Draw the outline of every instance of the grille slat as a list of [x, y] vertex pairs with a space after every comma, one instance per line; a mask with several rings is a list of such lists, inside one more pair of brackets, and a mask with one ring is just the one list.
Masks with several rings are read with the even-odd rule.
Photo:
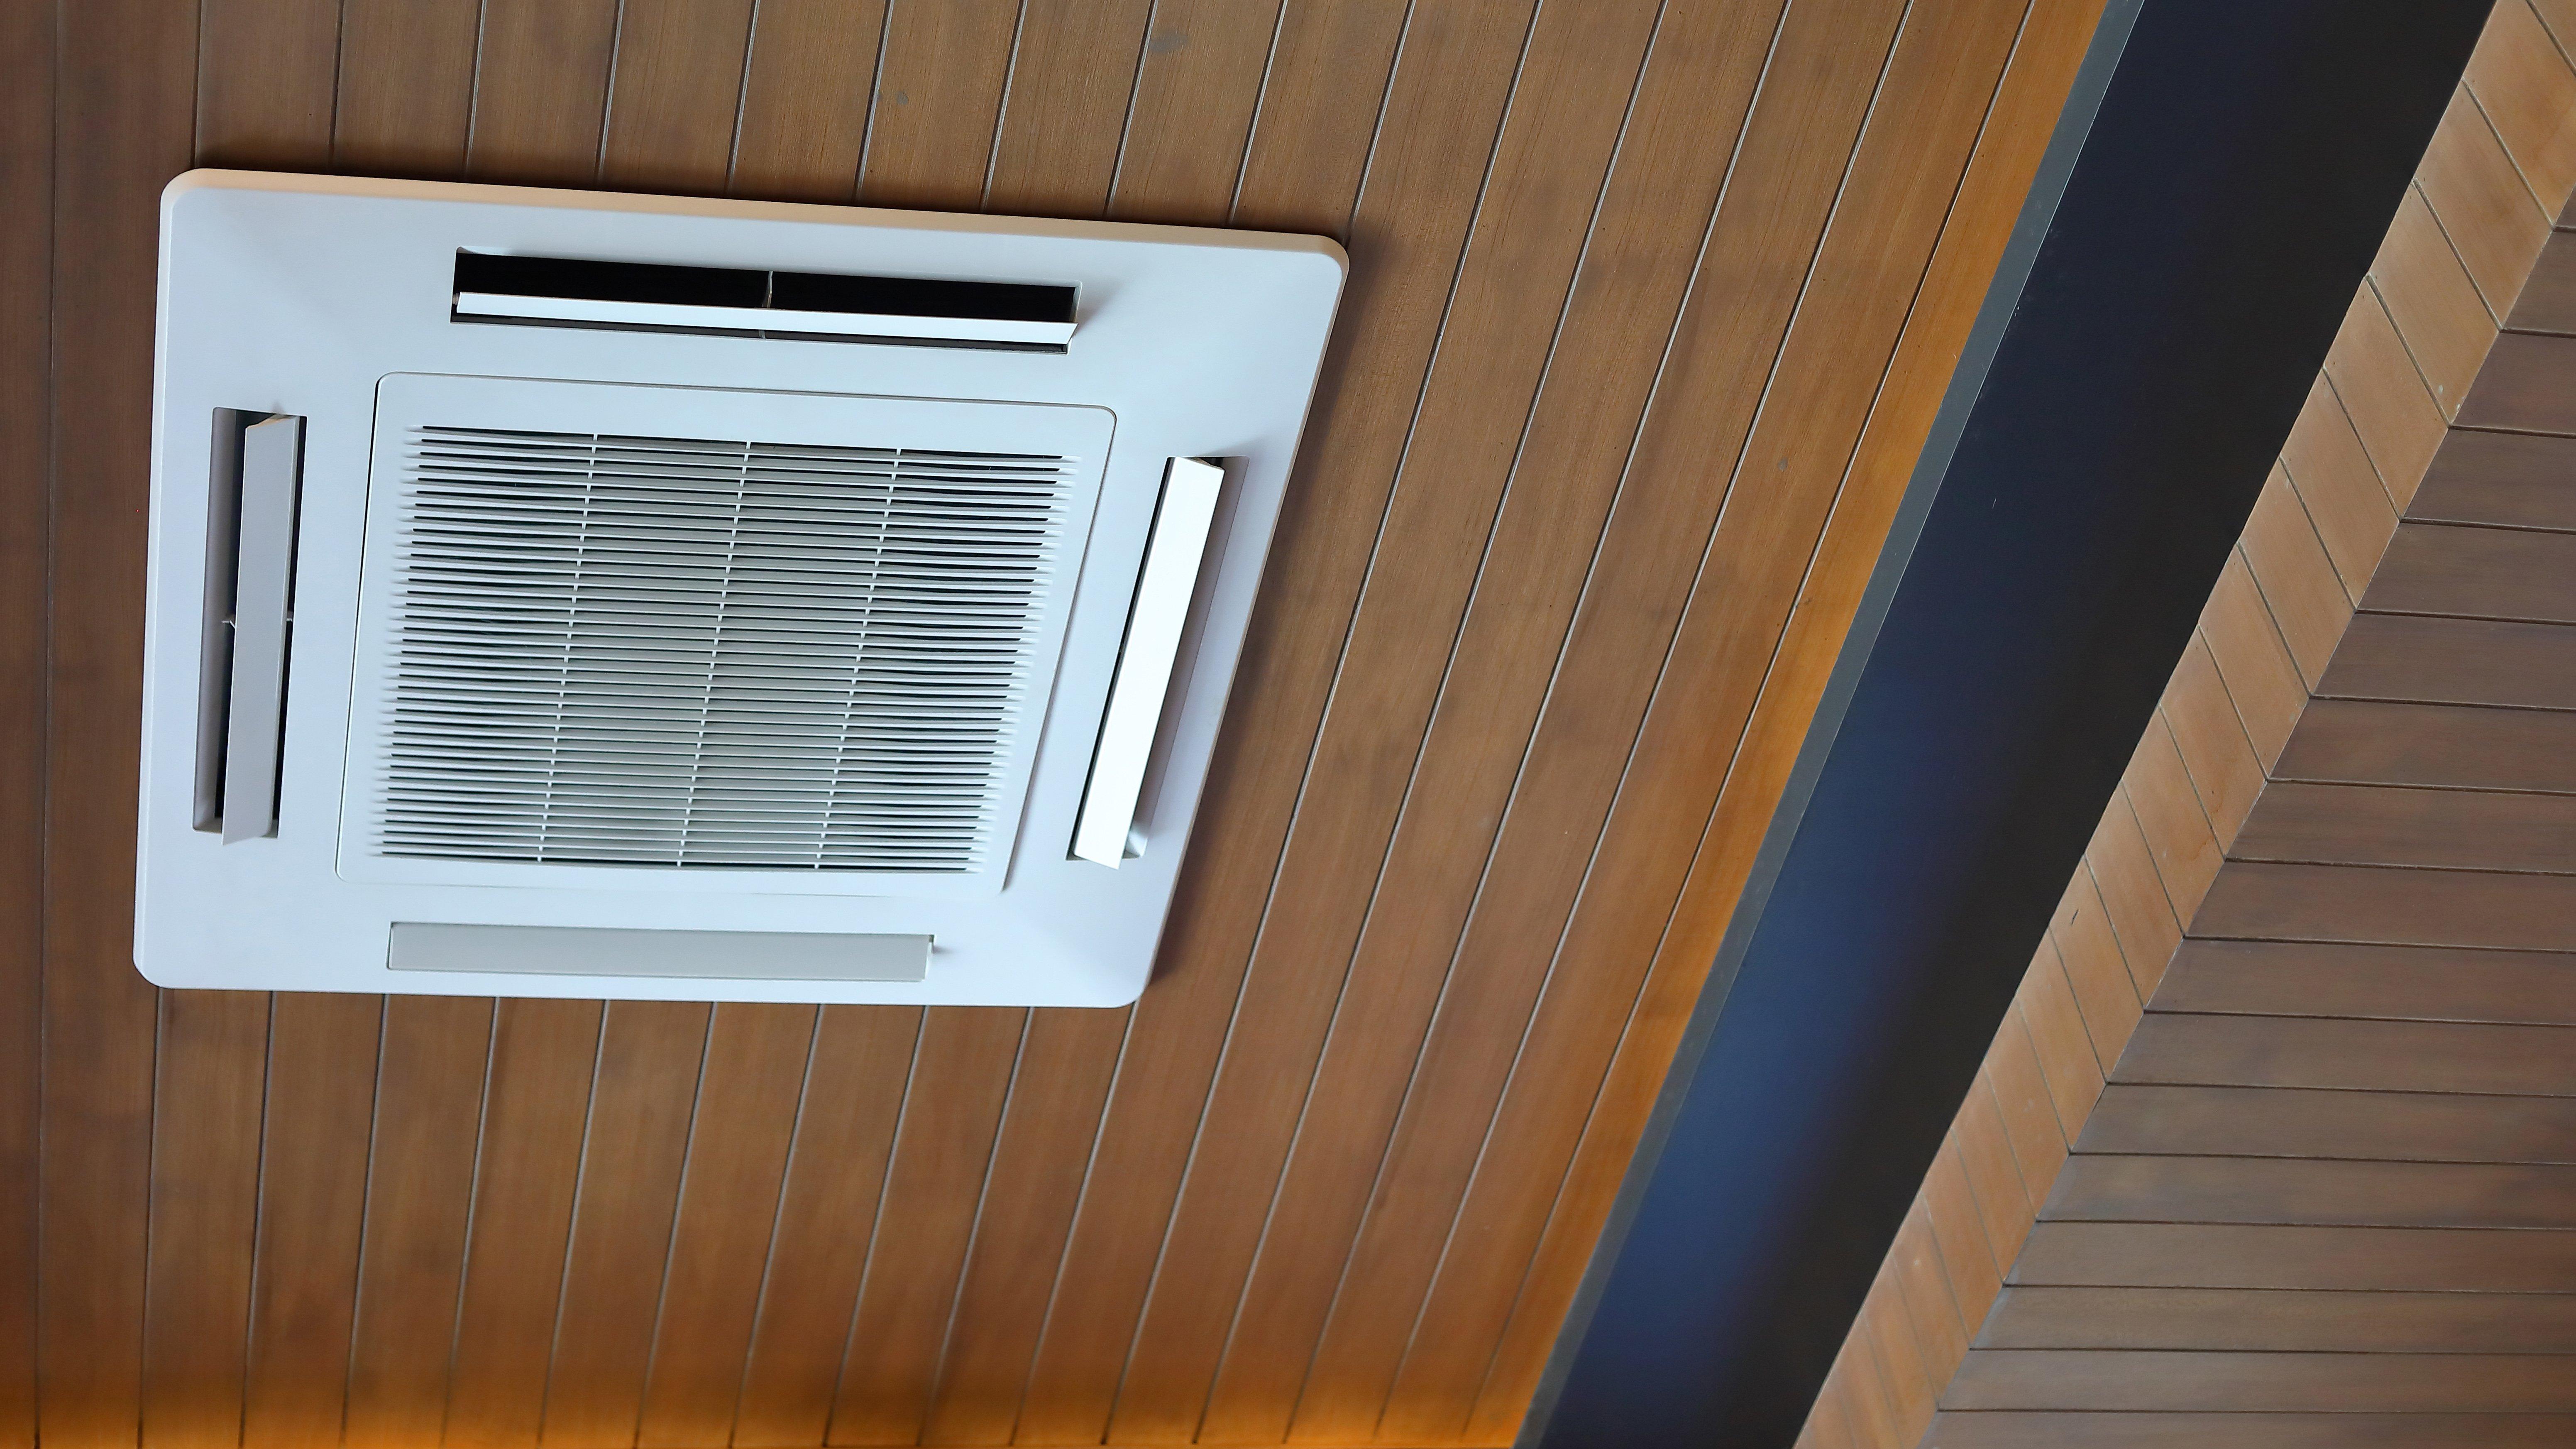
[[477, 861], [948, 873], [977, 870], [992, 852], [998, 793], [1032, 690], [1040, 615], [1060, 564], [1076, 460], [1054, 455], [813, 446], [430, 426], [408, 430], [399, 497], [375, 837], [379, 854]]

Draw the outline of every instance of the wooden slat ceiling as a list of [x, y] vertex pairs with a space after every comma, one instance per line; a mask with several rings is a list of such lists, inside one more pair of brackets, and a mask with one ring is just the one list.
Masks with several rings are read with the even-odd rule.
[[1807, 1449], [2080, 1449], [2085, 1446], [2509, 1448], [2576, 1443], [2576, 231], [2551, 229], [2576, 189], [2576, 7], [2501, 1], [2177, 672], [1805, 1429]]
[[[1516, 1429], [2102, 0], [1237, 0], [68, 0], [0, 7], [0, 450], [0, 669], [0, 1443], [759, 1446], [898, 1443], [1506, 1443]], [[1335, 235], [1355, 268], [1156, 982], [1132, 1011], [907, 1010], [153, 992], [127, 965], [156, 192], [199, 163], [1268, 227]]]

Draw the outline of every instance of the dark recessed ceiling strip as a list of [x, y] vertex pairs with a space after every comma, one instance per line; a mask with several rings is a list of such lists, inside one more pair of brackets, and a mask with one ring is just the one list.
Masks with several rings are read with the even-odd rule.
[[451, 317], [454, 321], [1064, 352], [1074, 332], [1077, 289], [1073, 286], [849, 275], [457, 252]]

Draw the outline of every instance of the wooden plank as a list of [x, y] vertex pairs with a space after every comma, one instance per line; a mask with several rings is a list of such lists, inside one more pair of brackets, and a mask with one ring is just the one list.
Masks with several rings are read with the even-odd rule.
[[2492, 317], [2501, 320], [2516, 313], [2518, 296], [2529, 291], [2525, 280], [2550, 233], [2549, 218], [2526, 187], [2488, 121], [2464, 86], [2455, 90], [2415, 179], [2482, 295]]
[[2218, 937], [2552, 950], [2576, 949], [2576, 881], [2563, 877], [2384, 868], [2246, 862], [2222, 872], [2194, 925], [2200, 933]]
[[55, 130], [55, 17], [50, 6], [0, 7], [0, 192], [19, 201], [0, 210], [0, 677], [23, 683], [0, 693], [0, 1283], [22, 1285], [22, 1291], [0, 1293], [0, 1446], [33, 1449], [37, 1429], [37, 1294], [39, 1242], [42, 1007], [47, 689], [34, 684], [46, 670], [50, 613], [49, 517], [53, 316], [51, 289]]
[[2277, 466], [2258, 498], [2239, 544], [2257, 585], [2309, 689], [2320, 678], [2352, 612], [2352, 600], [2287, 474]]
[[[2409, 504], [2426, 466], [2443, 439], [2445, 418], [2432, 399], [2387, 314], [2370, 287], [2361, 288], [2325, 360], [2324, 373], [2378, 475], [2391, 504], [2401, 513]], [[2300, 476], [2298, 466], [2291, 464], [2293, 478]]]
[[2121, 1082], [2298, 1087], [2363, 1090], [2576, 1095], [2576, 1028], [2482, 1023], [2344, 1020], [2331, 1018], [2185, 1014], [2158, 1010], [2142, 1022], [2116, 1077]]
[[[2194, 632], [2159, 707], [2216, 839], [2223, 852], [2231, 843], [2264, 786], [2265, 774], [2203, 635]], [[2304, 730], [2289, 741], [2294, 750]]]
[[2015, 999], [2040, 1061], [2063, 1132], [2069, 1142], [2078, 1134], [2102, 1088], [2107, 1072], [2084, 1024], [2082, 1013], [2054, 942], [2044, 939]]
[[706, 1060], [689, 1134], [687, 1155], [635, 1443], [693, 1449], [730, 1440], [798, 1108], [816, 1033], [817, 1008], [782, 1004], [728, 1003], [715, 1006], [706, 1041]]
[[2576, 1233], [2507, 1230], [2042, 1221], [2035, 1229], [2011, 1278], [2016, 1285], [2080, 1285], [2461, 1292], [2465, 1293], [2576, 1292]]
[[1973, 1328], [1963, 1320], [1932, 1230], [1928, 1208], [1919, 1190], [1890, 1248], [1888, 1258], [1906, 1308], [1908, 1321], [1935, 1387], [1946, 1384], [1967, 1350]]
[[2020, 1287], [2005, 1291], [1979, 1340], [1979, 1348], [2264, 1351], [2369, 1353], [2576, 1354], [2576, 1294], [2373, 1293], [2195, 1289]]
[[[1367, 161], [1368, 195], [1348, 224], [1353, 270], [1343, 308], [1378, 319], [1371, 328], [1345, 330], [1328, 356], [1307, 430], [1306, 454], [1272, 550], [1272, 577], [1296, 579], [1311, 608], [1256, 613], [1200, 818], [1227, 822], [1213, 834], [1206, 826], [1165, 928], [1163, 958], [1173, 969], [1142, 999], [1018, 1430], [1028, 1441], [1094, 1441], [1104, 1434], [1121, 1368], [1155, 1270], [1159, 1235], [1136, 1225], [1168, 1222], [1243, 981], [1350, 617], [1326, 600], [1355, 600], [1376, 537], [1475, 206], [1481, 167], [1458, 166], [1456, 157], [1490, 150], [1526, 32], [1529, 8], [1437, 2], [1415, 7], [1385, 104], [1384, 145]], [[1305, 75], [1300, 86], [1330, 84], [1325, 76]]]
[[334, 1442], [341, 1432], [365, 1207], [384, 1001], [378, 996], [280, 993], [275, 997], [261, 1154], [261, 1189], [249, 1331], [249, 1369], [241, 1433], [244, 1443]]
[[2381, 946], [2198, 940], [2185, 943], [2158, 997], [2158, 1009], [2175, 1011], [2576, 1025], [2576, 957], [2524, 952]]
[[[1567, 638], [1565, 655], [1454, 959], [1466, 965], [1450, 985], [1373, 1194], [1381, 1201], [1457, 1204], [1479, 1170], [1473, 1145], [1442, 1122], [1491, 1120], [1515, 1063], [1504, 1043], [1526, 1028], [1552, 962], [1652, 961], [1642, 941], [1615, 955], [1590, 937], [1598, 930], [1626, 937], [1635, 911], [1668, 911], [1724, 779], [1729, 737], [1758, 701], [1762, 661], [1772, 659], [1848, 463], [1863, 434], [1878, 381], [1849, 366], [1852, 354], [1891, 357], [2025, 7], [1999, 3], [1948, 8], [1898, 39], [1874, 103], [1885, 120], [1860, 137], [1841, 211], [1814, 261], [1814, 281], [1767, 380], [1765, 401], [1741, 441], [1726, 425], [1762, 354], [1737, 310], [1722, 344], [1684, 320], [1601, 547], [1620, 566], [1594, 571]], [[1375, 1422], [1449, 1231], [1438, 1214], [1371, 1213], [1299, 1404], [1296, 1432], [1332, 1438]], [[1770, 142], [1758, 100], [1703, 269], [1745, 255], [1728, 235], [1735, 197], [1759, 204], [1751, 158]], [[1863, 37], [1894, 14], [1842, 11], [1830, 75], [1870, 54]], [[1771, 57], [1771, 81], [1800, 91], [1794, 10]], [[1716, 509], [1716, 491], [1691, 482], [1754, 469], [1767, 483]], [[1566, 925], [1587, 865], [1597, 886], [1593, 924]], [[1623, 772], [1599, 741], [1638, 738], [1633, 773]], [[1627, 817], [1611, 830], [1622, 779], [1659, 782], [1630, 796]], [[1817, 124], [1796, 137], [1795, 151], [1812, 156], [1833, 133]], [[1650, 685], [1666, 639], [1683, 666]], [[1267, 1322], [1270, 1300], [1247, 1299], [1247, 1321]], [[1535, 1179], [1554, 1181], [1562, 1170], [1548, 1162]], [[1560, 989], [1586, 989], [1580, 968]], [[1792, 236], [1783, 207], [1769, 221]], [[1820, 87], [1798, 105], [1827, 104]]]
[[1122, 1044], [1131, 1019], [1125, 1012], [1043, 1010], [1033, 1013], [1018, 1080], [1006, 1109], [974, 1246], [961, 1285], [923, 1438], [932, 1443], [1002, 1443], [1011, 1439], [1030, 1359], [1038, 1342]]
[[2358, 614], [2323, 684], [2323, 692], [2344, 697], [2576, 710], [2576, 628], [2537, 623], [2373, 614]]
[[2278, 758], [2306, 704], [2308, 692], [2240, 551], [2231, 553], [2201, 617], [2199, 631], [2223, 682], [2259, 764], [2265, 767]]
[[456, 179], [464, 174], [475, 83], [480, 0], [342, 0], [331, 157], [334, 167], [369, 175]]
[[617, 187], [650, 191], [722, 192], [726, 189], [738, 123], [754, 0], [622, 0], [617, 9], [614, 72], [599, 163], [600, 180]]
[[[1412, 7], [1387, 0], [1348, 0], [1333, 5], [1293, 4], [1284, 7], [1258, 114], [1236, 190], [1232, 223], [1243, 227], [1322, 232], [1346, 239], [1379, 114], [1376, 102], [1385, 96]], [[1711, 78], [1711, 94], [1725, 95], [1723, 78]]]
[[885, 26], [886, 0], [764, 0], [755, 9], [729, 184], [735, 195], [780, 200], [846, 201], [854, 195], [874, 96], [878, 52]]
[[538, 1440], [583, 1142], [603, 1019], [600, 1002], [505, 1000], [498, 1005], [481, 1129], [464, 1280], [459, 1299], [443, 1442], [483, 1449], [523, 1449]]
[[1953, 1409], [2039, 1408], [2044, 1409], [2366, 1412], [2539, 1412], [2576, 1410], [2576, 1378], [2565, 1359], [2542, 1355], [2376, 1354], [1980, 1350], [1971, 1353], [1943, 1403]]
[[2492, 120], [2507, 149], [2544, 210], [2556, 215], [2576, 185], [2576, 118], [2576, 76], [2548, 31], [2527, 4], [2498, 4], [2470, 61], [2464, 83]]
[[2392, 612], [2454, 615], [2567, 623], [2576, 622], [2576, 534], [2411, 522], [2400, 529], [2368, 598], [2370, 608]]
[[2280, 765], [2280, 774], [2288, 779], [2470, 789], [2576, 793], [2576, 713], [2365, 701], [2320, 700], [2311, 706]]
[[1885, 1265], [1866, 1297], [1853, 1329], [1856, 1336], [1866, 1334], [1876, 1365], [1888, 1422], [1894, 1431], [1886, 1441], [1895, 1449], [1904, 1449], [1930, 1422], [1939, 1385], [1928, 1382], [1925, 1364], [1905, 1317], [1902, 1300]]
[[2576, 1416], [2537, 1414], [2449, 1414], [2143, 1412], [1950, 1412], [1937, 1416], [1923, 1449], [2192, 1449], [2536, 1449], [2563, 1444], [2576, 1434]]
[[190, 162], [199, 15], [194, 4], [106, 2], [54, 10], [51, 292], [48, 479], [43, 527], [48, 559], [43, 810], [17, 818], [42, 821], [41, 1096], [37, 1181], [42, 1227], [35, 1292], [39, 1438], [58, 1443], [132, 1443], [138, 1434], [147, 1247], [156, 992], [131, 969], [144, 550], [152, 428], [150, 393], [159, 191]]
[[999, 1122], [1026, 1033], [1028, 1011], [940, 1006], [927, 1011], [862, 1287], [848, 1337], [826, 1443], [835, 1444], [913, 1444], [924, 1428], [946, 1325], [950, 1322], [962, 1268], [988, 1179]]
[[2567, 391], [2576, 380], [2576, 338], [2520, 332], [2499, 333], [2485, 369], [2458, 417], [2461, 426], [2558, 435], [2576, 434], [2576, 404]]
[[990, 204], [1029, 214], [1090, 218], [1100, 215], [1116, 176], [1148, 20], [1155, 8], [1150, 0], [1029, 0], [1022, 11], [1007, 100], [1001, 119], [987, 192]]
[[2518, 331], [2564, 335], [2576, 333], [2576, 240], [2563, 233], [2551, 233], [2551, 243], [2537, 247], [2537, 254], [2510, 315], [2510, 326]]
[[2408, 188], [2368, 274], [2436, 404], [2446, 417], [2455, 416], [2496, 335], [2496, 323], [2419, 187]]
[[[2222, 863], [2223, 852], [2161, 710], [2150, 719], [2122, 786], [2143, 843], [2151, 855], [2170, 917], [2186, 925]], [[2180, 932], [2163, 945], [2163, 955], [2168, 958]], [[2155, 927], [2155, 939], [2163, 941], [2162, 927]], [[2156, 969], [2160, 980], [2164, 965], [2160, 959]]]
[[661, 1293], [666, 1277], [679, 1187], [711, 1023], [710, 1007], [702, 1003], [618, 1001], [608, 1005], [601, 1035], [545, 1397], [543, 1439], [548, 1445], [622, 1447], [635, 1443]]
[[1850, 1414], [1854, 1443], [1864, 1449], [1900, 1449], [1899, 1431], [1873, 1341], [1867, 1333], [1850, 1334], [1840, 1372], [1848, 1385], [1845, 1401]]
[[[2175, 911], [2192, 909], [2217, 867], [2217, 851], [2204, 823], [2198, 823], [2205, 842], [2196, 849], [2186, 840], [2174, 848], [2185, 861], [2176, 867], [2178, 888], [2190, 893], [2179, 901], [2169, 897], [2160, 864], [2143, 834], [2125, 784], [2113, 795], [2085, 858], [2141, 1003], [2151, 998], [2182, 932]], [[2182, 811], [2194, 808], [2185, 801]]]
[[387, 999], [356, 1311], [348, 1368], [348, 1405], [342, 1441], [356, 1449], [408, 1449], [435, 1439], [445, 1419], [450, 1359], [455, 1341], [483, 1096], [495, 1023], [496, 1003], [487, 999], [402, 996]]
[[474, 179], [535, 184], [577, 184], [596, 180], [610, 70], [616, 39], [617, 0], [485, 0], [479, 27], [467, 169]]
[[2157, 1086], [2113, 1083], [2088, 1123], [2081, 1150], [2092, 1152], [2305, 1157], [2443, 1162], [2576, 1163], [2576, 1100], [2565, 1097], [2481, 1097], [2462, 1094], [2240, 1087]]
[[2576, 439], [2530, 434], [2480, 432], [2463, 429], [2452, 431], [2435, 458], [2408, 516], [2413, 519], [2488, 524], [2508, 527], [2576, 530], [2576, 492], [2563, 483], [2576, 462]]
[[2014, 1259], [2027, 1233], [2035, 1209], [2014, 1154], [1990, 1080], [1981, 1072], [1972, 1082], [1949, 1134], [1957, 1149], [1976, 1202], [1977, 1212], [1999, 1273]]
[[1262, 3], [1222, 0], [1157, 0], [1143, 51], [1136, 63], [1134, 86], [1109, 209], [1114, 218], [1190, 224], [1218, 224], [1227, 219], [1282, 6], [1278, 0]]
[[[1315, 1266], [1345, 1254], [1443, 982], [1440, 963], [1473, 899], [1481, 852], [1446, 833], [1435, 856], [1411, 838], [1390, 845], [1413, 775], [1426, 771], [1458, 793], [1438, 795], [1447, 818], [1490, 820], [1510, 782], [1493, 746], [1524, 741], [1545, 665], [1525, 648], [1510, 658], [1533, 685], [1520, 700], [1521, 734], [1507, 717], [1482, 720], [1493, 732], [1465, 741], [1423, 740], [1444, 682], [1492, 668], [1481, 651], [1452, 665], [1451, 643], [1478, 584], [1479, 557], [1508, 485], [1614, 150], [1655, 17], [1655, 6], [1624, 1], [1539, 21], [1498, 137], [1483, 208], [1468, 237], [1451, 309], [1378, 547], [1408, 567], [1371, 570], [1340, 662], [1336, 698], [1368, 701], [1327, 717], [1250, 970], [1245, 1000], [1164, 1256], [1161, 1291], [1149, 1302], [1109, 1430], [1111, 1438], [1149, 1440], [1187, 1431], [1206, 1409], [1212, 1434], [1259, 1438], [1272, 1430], [1226, 1418], [1237, 1409], [1284, 1422], [1335, 1287]], [[1361, 940], [1373, 900], [1403, 902], [1395, 941]], [[1297, 1156], [1270, 1212], [1250, 1206], [1278, 1183], [1293, 1142]], [[1206, 1284], [1246, 1284], [1238, 1327], [1235, 1298]], [[1441, 755], [1483, 746], [1443, 775]], [[1210, 1394], [1223, 1362], [1231, 1381]], [[1347, 976], [1315, 965], [1350, 962]]]
[[1970, 1185], [1954, 1139], [1946, 1138], [1927, 1173], [1922, 1191], [1928, 1218], [1962, 1321], [1972, 1327], [1981, 1324], [2000, 1288], [2009, 1260], [1998, 1254], [1977, 1218]]
[[256, 168], [319, 169], [331, 160], [336, 75], [342, 16], [338, 0], [201, 0], [199, 22], [196, 151], [198, 165]]
[[982, 199], [1018, 17], [1015, 0], [950, 0], [939, 4], [888, 5], [859, 180], [859, 199], [870, 205], [973, 211]]
[[2049, 928], [2049, 936], [2080, 1010], [2097, 1059], [2108, 1069], [2117, 1063], [2143, 1012], [2142, 995], [2121, 952], [2089, 870], [2078, 868]]
[[[2282, 453], [2282, 466], [2331, 560], [2348, 599], [2359, 600], [2368, 586], [2395, 524], [2394, 485], [2386, 481], [2355, 428], [2357, 420], [2322, 374], [2313, 384]], [[2411, 370], [2412, 364], [2401, 357], [2396, 363]]]
[[2191, 1222], [2374, 1227], [2565, 1229], [2576, 1227], [2576, 1166], [2516, 1165], [2154, 1156], [2113, 1156], [2079, 1153], [2071, 1157], [2050, 1207], [2051, 1218], [2096, 1221]]
[[834, 1391], [876, 1226], [885, 1173], [916, 1055], [923, 1013], [919, 1008], [833, 1006], [822, 1009], [808, 1066], [731, 1442], [746, 1449], [820, 1445], [824, 1441]]
[[151, 1224], [144, 1310], [141, 1443], [149, 1449], [234, 1445], [240, 1442], [252, 1265], [251, 1246], [258, 1205], [260, 1128], [271, 999], [266, 993], [191, 991], [163, 995], [156, 1057], [151, 1184]]
[[2009, 1141], [2024, 1184], [2029, 1212], [2038, 1213], [2068, 1152], [2068, 1142], [2049, 1092], [2045, 1074], [2029, 1034], [2018, 1002], [2007, 1013], [1985, 1061], [1985, 1072], [1993, 1087]]
[[2282, 781], [2265, 794], [2239, 838], [2234, 854], [2240, 859], [2564, 873], [2576, 872], [2576, 797], [2563, 795], [2424, 789], [2352, 784], [2313, 784]]

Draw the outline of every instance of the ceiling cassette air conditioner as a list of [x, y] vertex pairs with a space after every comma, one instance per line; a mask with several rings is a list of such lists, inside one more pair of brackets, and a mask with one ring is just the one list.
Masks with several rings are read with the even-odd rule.
[[943, 1004], [1118, 1005], [1147, 981], [1345, 269], [1330, 241], [1272, 234], [202, 170], [164, 194], [136, 957], [163, 986], [461, 994]]

